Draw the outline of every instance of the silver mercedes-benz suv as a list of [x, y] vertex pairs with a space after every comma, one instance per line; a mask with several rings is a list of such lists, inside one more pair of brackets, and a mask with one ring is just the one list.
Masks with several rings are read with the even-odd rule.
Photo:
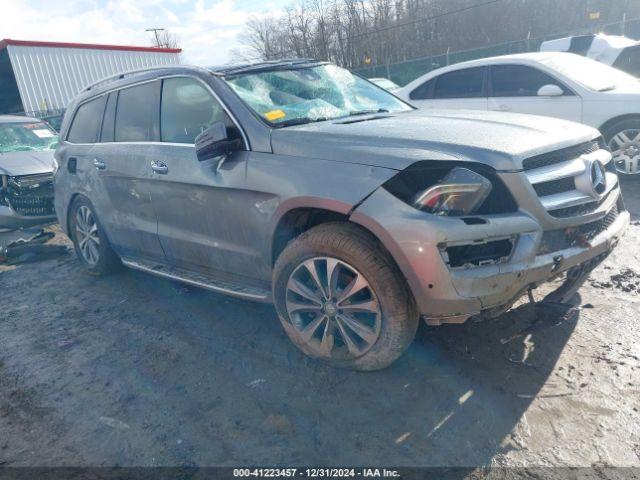
[[383, 368], [398, 358], [411, 342], [421, 317], [429, 324], [460, 323], [473, 316], [498, 316], [529, 290], [553, 279], [565, 279], [548, 300], [567, 302], [617, 242], [629, 220], [622, 201], [615, 168], [598, 132], [590, 127], [548, 118], [480, 112], [417, 111], [386, 91], [332, 64], [307, 60], [291, 60], [206, 69], [191, 67], [166, 67], [118, 75], [86, 88], [67, 109], [56, 154], [55, 207], [60, 223], [74, 243], [80, 262], [93, 274], [109, 273], [121, 265], [251, 300], [273, 302], [289, 338], [307, 354], [341, 366], [365, 370]]

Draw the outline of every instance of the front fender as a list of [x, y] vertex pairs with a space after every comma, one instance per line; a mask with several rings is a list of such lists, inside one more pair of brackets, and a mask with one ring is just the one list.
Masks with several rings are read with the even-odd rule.
[[276, 231], [280, 223], [288, 213], [300, 208], [319, 209], [347, 216], [369, 195], [398, 172], [394, 169], [354, 164], [321, 159], [294, 157], [278, 155], [254, 154], [255, 161], [249, 166], [248, 179], [249, 190], [262, 191], [259, 209], [269, 217], [267, 228], [268, 234], [263, 248], [266, 255], [270, 255]]

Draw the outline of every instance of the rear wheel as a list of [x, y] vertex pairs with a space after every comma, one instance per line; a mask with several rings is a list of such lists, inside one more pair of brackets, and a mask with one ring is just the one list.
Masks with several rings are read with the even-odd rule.
[[335, 366], [363, 370], [375, 370], [388, 366], [402, 354], [414, 338], [418, 322], [418, 315], [404, 278], [390, 257], [369, 234], [353, 225], [341, 223], [329, 223], [313, 228], [288, 245], [277, 260], [274, 273], [274, 297], [281, 322], [291, 340], [307, 355], [321, 359]]
[[616, 168], [620, 174], [636, 174], [640, 173], [640, 119], [630, 119], [618, 122], [610, 127], [603, 133], [608, 146], [612, 152]]
[[114, 272], [122, 265], [117, 255], [112, 249], [99, 221], [91, 203], [85, 198], [80, 196], [75, 199], [72, 205], [70, 213], [70, 232], [78, 258], [89, 273], [96, 275], [102, 275]]

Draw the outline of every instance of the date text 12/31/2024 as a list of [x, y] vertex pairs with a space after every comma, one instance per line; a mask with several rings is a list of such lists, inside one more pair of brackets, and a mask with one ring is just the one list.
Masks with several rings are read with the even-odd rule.
[[396, 478], [400, 477], [400, 473], [396, 470], [383, 468], [284, 468], [243, 468], [243, 469], [233, 469], [233, 476], [237, 478], [247, 477], [266, 478], [338, 478]]

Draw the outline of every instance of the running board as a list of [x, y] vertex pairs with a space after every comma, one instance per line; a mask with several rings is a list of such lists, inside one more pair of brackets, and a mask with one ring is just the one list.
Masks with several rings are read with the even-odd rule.
[[271, 302], [271, 295], [268, 290], [255, 287], [243, 287], [224, 282], [217, 281], [207, 276], [200, 274], [177, 269], [163, 265], [148, 262], [128, 260], [123, 258], [122, 262], [125, 266], [165, 278], [224, 294], [261, 302]]

